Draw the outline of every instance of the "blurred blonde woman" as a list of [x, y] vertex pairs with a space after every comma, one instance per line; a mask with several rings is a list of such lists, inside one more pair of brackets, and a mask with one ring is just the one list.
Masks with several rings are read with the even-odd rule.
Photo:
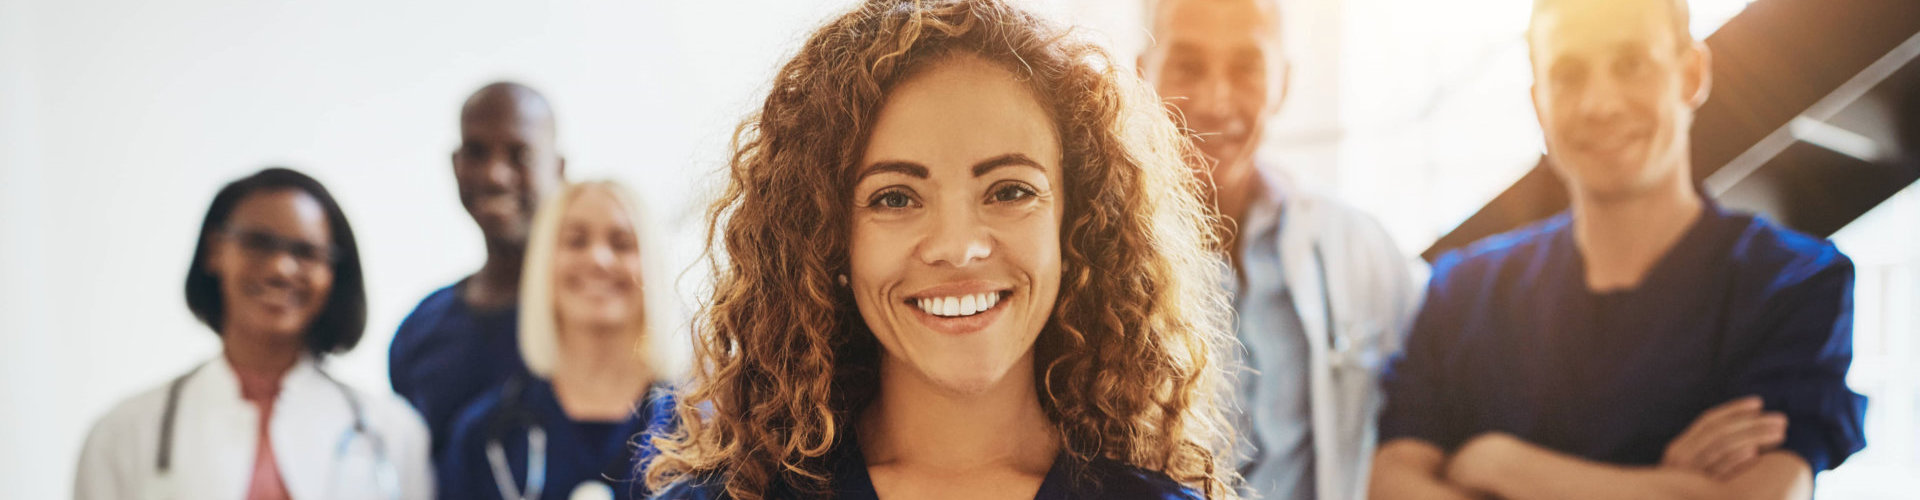
[[1190, 169], [1191, 151], [1154, 95], [1101, 49], [1005, 1], [867, 1], [816, 31], [778, 75], [762, 109], [739, 130], [727, 189], [710, 213], [709, 227], [717, 268], [714, 288], [695, 329], [696, 365], [678, 411], [681, 430], [662, 440], [648, 477], [666, 499], [852, 498], [1101, 499], [1231, 498], [1232, 471], [1222, 466], [1230, 435], [1219, 408], [1225, 383], [1220, 351], [1229, 342], [1216, 241]]
[[656, 345], [673, 324], [669, 280], [662, 275], [639, 200], [616, 182], [596, 181], [569, 185], [535, 213], [521, 287], [520, 348], [529, 375], [512, 377], [468, 406], [456, 417], [451, 440], [438, 461], [441, 499], [614, 498], [635, 494], [633, 464], [652, 453], [644, 446], [650, 427], [664, 423], [671, 403]]

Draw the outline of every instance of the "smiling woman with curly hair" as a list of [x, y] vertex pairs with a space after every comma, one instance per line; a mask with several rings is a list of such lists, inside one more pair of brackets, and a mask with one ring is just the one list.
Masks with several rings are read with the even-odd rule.
[[922, 1], [868, 1], [819, 29], [780, 71], [763, 108], [738, 130], [726, 190], [708, 214], [716, 284], [695, 328], [696, 366], [681, 400], [679, 432], [654, 440], [659, 450], [647, 478], [664, 498], [1230, 498], [1234, 474], [1223, 465], [1231, 436], [1220, 410], [1226, 378], [1222, 352], [1230, 341], [1215, 235], [1188, 166], [1194, 157], [1156, 98], [1100, 48], [1001, 0]]

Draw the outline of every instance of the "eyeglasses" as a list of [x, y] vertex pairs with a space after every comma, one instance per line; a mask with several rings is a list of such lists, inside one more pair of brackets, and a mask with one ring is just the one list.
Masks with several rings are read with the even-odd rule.
[[267, 260], [283, 252], [291, 256], [303, 266], [309, 268], [332, 265], [337, 257], [331, 245], [324, 246], [300, 240], [283, 237], [266, 231], [255, 229], [229, 228], [221, 234], [239, 245], [248, 257], [257, 260]]

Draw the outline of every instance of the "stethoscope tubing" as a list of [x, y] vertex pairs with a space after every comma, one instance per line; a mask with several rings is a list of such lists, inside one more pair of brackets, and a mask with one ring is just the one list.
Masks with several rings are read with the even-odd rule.
[[[367, 422], [364, 410], [357, 396], [344, 384], [335, 379], [324, 371], [316, 369], [322, 377], [338, 389], [349, 405], [353, 418], [353, 423], [342, 439], [334, 454], [336, 464], [347, 455], [351, 448], [352, 441], [357, 437], [367, 440], [371, 446], [375, 461], [375, 481], [391, 500], [400, 500], [400, 495], [397, 488], [397, 475], [393, 473], [391, 464], [387, 458], [385, 441]], [[160, 436], [155, 465], [156, 473], [164, 479], [170, 476], [171, 470], [176, 415], [178, 411], [180, 395], [187, 380], [206, 365], [202, 364], [175, 378], [169, 384], [161, 418]]]
[[515, 491], [514, 482], [504, 449], [497, 437], [489, 437], [486, 446], [486, 452], [492, 476], [502, 498], [508, 500], [538, 500], [544, 490], [547, 448], [547, 436], [544, 428], [536, 424], [529, 424], [527, 437], [528, 447], [527, 480], [524, 491], [519, 492]]

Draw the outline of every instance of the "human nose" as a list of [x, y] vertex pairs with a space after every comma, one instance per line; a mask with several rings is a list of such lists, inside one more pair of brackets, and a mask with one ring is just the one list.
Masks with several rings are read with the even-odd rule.
[[934, 217], [932, 230], [921, 246], [921, 261], [929, 265], [946, 265], [954, 267], [964, 267], [991, 256], [991, 240], [988, 229], [980, 218], [978, 213], [969, 206], [961, 205], [941, 210]]

